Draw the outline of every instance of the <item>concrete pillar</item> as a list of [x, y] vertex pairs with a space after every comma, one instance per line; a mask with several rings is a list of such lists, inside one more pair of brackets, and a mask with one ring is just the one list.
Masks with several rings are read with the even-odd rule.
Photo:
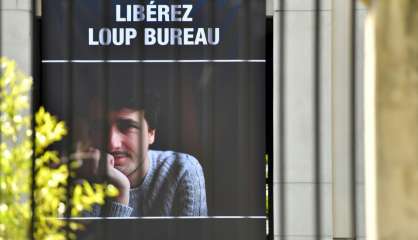
[[370, 14], [367, 26], [368, 31], [366, 57], [367, 62], [366, 83], [366, 113], [366, 129], [369, 129], [366, 135], [367, 153], [366, 151], [367, 233], [370, 239], [418, 239], [418, 175], [418, 1], [408, 0], [379, 0], [372, 2]]
[[32, 63], [31, 58], [31, 46], [32, 42], [31, 33], [31, 22], [32, 18], [31, 13], [31, 0], [1, 0], [0, 3], [0, 45], [0, 55], [5, 56], [11, 59], [16, 60], [19, 67], [21, 69], [27, 74], [31, 75], [31, 67]]
[[273, 17], [274, 13], [273, 4], [274, 6], [273, 1], [274, 0], [266, 0], [266, 16], [269, 17]]

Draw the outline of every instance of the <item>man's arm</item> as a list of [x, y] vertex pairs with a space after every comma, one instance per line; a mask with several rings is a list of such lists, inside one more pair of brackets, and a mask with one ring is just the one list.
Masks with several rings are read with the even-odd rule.
[[86, 211], [82, 213], [82, 217], [130, 217], [133, 210], [133, 208], [127, 205], [121, 204], [117, 202], [113, 201], [111, 201], [110, 200], [108, 209], [104, 211], [101, 209], [105, 207], [106, 206], [97, 205], [97, 204], [93, 206], [91, 211]]
[[173, 215], [178, 216], [206, 216], [208, 211], [207, 212], [206, 194], [205, 185], [205, 181], [202, 169], [200, 165], [196, 159], [188, 155], [189, 161], [189, 166], [181, 178], [178, 186], [176, 192], [176, 199], [173, 206]]

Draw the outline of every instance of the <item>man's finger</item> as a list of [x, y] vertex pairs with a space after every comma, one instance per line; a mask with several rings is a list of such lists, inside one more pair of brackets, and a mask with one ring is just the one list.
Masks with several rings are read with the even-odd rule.
[[86, 151], [78, 151], [70, 155], [70, 158], [73, 159], [78, 160], [93, 159], [98, 160], [100, 157], [100, 151], [96, 149], [92, 148], [90, 148]]
[[77, 175], [86, 179], [93, 178], [97, 176], [98, 176], [99, 170], [100, 151], [96, 149], [92, 148], [89, 148], [82, 151], [78, 151], [72, 154], [70, 157], [77, 162], [79, 166], [77, 169]]
[[114, 167], [114, 158], [111, 154], [107, 154], [107, 156], [108, 166], [113, 167]]

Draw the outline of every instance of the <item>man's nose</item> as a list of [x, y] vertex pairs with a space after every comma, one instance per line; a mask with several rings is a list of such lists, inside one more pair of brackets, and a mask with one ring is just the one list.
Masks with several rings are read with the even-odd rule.
[[114, 150], [120, 148], [122, 145], [122, 135], [115, 126], [111, 126], [109, 130], [109, 134], [108, 139], [109, 139], [108, 144], [108, 149], [110, 150]]

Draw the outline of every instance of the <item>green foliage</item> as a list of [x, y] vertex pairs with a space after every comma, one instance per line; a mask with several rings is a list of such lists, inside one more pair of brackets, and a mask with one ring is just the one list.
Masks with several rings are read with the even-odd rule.
[[[56, 151], [46, 150], [49, 145], [60, 140], [68, 133], [64, 122], [58, 120], [41, 107], [35, 116], [35, 187], [33, 191], [35, 203], [35, 212], [31, 213], [31, 190], [33, 146], [32, 142], [31, 119], [29, 99], [32, 80], [17, 69], [15, 63], [5, 58], [0, 58], [1, 67], [0, 90], [0, 163], [0, 239], [27, 239], [31, 220], [33, 213], [34, 221], [34, 239], [66, 239], [65, 225], [72, 231], [80, 230], [82, 226], [70, 220], [65, 221], [62, 217], [68, 210], [67, 195], [72, 196], [71, 201], [72, 206], [70, 213], [73, 217], [80, 215], [82, 211], [90, 211], [93, 204], [103, 204], [106, 196], [117, 196], [117, 190], [113, 185], [91, 184], [85, 181], [68, 188], [68, 181], [73, 169], [69, 164], [63, 162]], [[70, 232], [69, 237], [75, 238], [74, 232]], [[66, 193], [69, 188], [72, 194]]]
[[[36, 239], [66, 239], [66, 234], [65, 230], [66, 222], [61, 219], [67, 210], [68, 206], [66, 201], [67, 197], [68, 181], [72, 168], [67, 164], [62, 164], [57, 151], [45, 150], [49, 145], [61, 139], [67, 132], [64, 122], [60, 122], [53, 116], [47, 112], [41, 107], [35, 116], [36, 129], [35, 142], [35, 154], [36, 158], [35, 165], [35, 172], [36, 170], [34, 197], [36, 205], [35, 212], [35, 230], [34, 235]], [[82, 182], [71, 187], [72, 205], [70, 213], [72, 217], [77, 217], [84, 211], [90, 211], [93, 204], [104, 204], [104, 200], [107, 194], [113, 196], [117, 194], [116, 188], [110, 185], [106, 186], [99, 184], [91, 184], [83, 180]], [[82, 229], [82, 225], [69, 221], [68, 226], [71, 231]], [[69, 237], [75, 238], [74, 234], [70, 232]]]
[[32, 80], [21, 72], [16, 70], [16, 64], [1, 57], [0, 62], [0, 69], [1, 73], [0, 82], [0, 184], [0, 239], [27, 239], [31, 215], [30, 197], [31, 185], [31, 165], [32, 147], [30, 126], [31, 122], [29, 114], [29, 93], [31, 86]]

